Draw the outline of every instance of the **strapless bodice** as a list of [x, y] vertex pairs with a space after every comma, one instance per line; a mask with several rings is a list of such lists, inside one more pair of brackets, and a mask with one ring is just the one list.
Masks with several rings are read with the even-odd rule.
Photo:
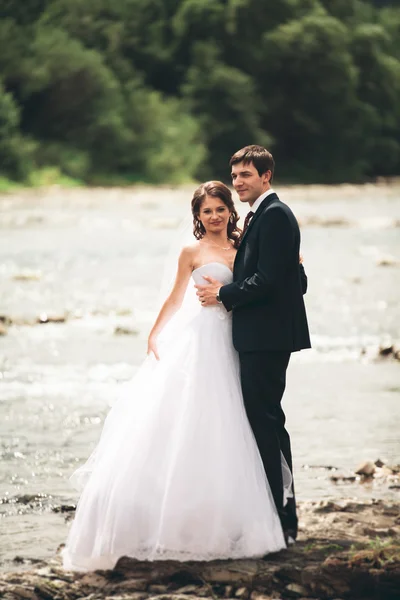
[[232, 282], [233, 278], [233, 274], [230, 268], [226, 264], [219, 262], [209, 262], [193, 270], [192, 275], [193, 279], [197, 285], [207, 285], [207, 281], [203, 279], [203, 275], [209, 276], [219, 281], [224, 285]]

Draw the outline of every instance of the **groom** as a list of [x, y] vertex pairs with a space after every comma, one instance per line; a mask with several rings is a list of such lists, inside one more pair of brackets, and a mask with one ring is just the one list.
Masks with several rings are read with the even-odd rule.
[[233, 342], [240, 359], [241, 382], [245, 406], [249, 421], [254, 433], [281, 522], [287, 544], [293, 542], [297, 535], [296, 505], [294, 495], [284, 506], [281, 451], [292, 472], [292, 460], [289, 434], [285, 428], [285, 415], [280, 404], [285, 388], [287, 367], [292, 352], [311, 347], [303, 296], [307, 288], [307, 279], [303, 267], [299, 262], [300, 234], [298, 223], [289, 207], [281, 202], [271, 186], [274, 170], [274, 160], [271, 154], [262, 146], [252, 145], [243, 148], [234, 154], [230, 161], [232, 181], [241, 201], [249, 204], [250, 210], [245, 219], [241, 242], [234, 264], [233, 283], [224, 285], [212, 278], [204, 277], [210, 285], [197, 286], [197, 293], [204, 307], [223, 303], [226, 309], [233, 312]]

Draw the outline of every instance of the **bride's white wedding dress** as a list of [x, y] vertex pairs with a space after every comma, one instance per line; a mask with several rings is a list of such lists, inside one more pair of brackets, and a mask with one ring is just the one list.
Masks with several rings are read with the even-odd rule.
[[[107, 416], [99, 443], [87, 463], [75, 472], [71, 480], [83, 489], [63, 554], [64, 567], [68, 569], [89, 570], [113, 568], [120, 557], [127, 556], [143, 560], [206, 560], [262, 556], [286, 547], [280, 523], [253, 434], [246, 416], [241, 392], [238, 358], [232, 344], [231, 318], [223, 306], [203, 307], [199, 304], [183, 328], [171, 326], [169, 338], [160, 348], [161, 361], [148, 357], [132, 380], [124, 386], [121, 396]], [[192, 277], [196, 283], [204, 283], [203, 275], [209, 275], [224, 283], [232, 282], [232, 273], [225, 264], [213, 262], [194, 270]]]

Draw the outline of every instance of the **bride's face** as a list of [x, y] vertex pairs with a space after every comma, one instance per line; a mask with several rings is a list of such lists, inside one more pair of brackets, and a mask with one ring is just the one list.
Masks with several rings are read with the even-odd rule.
[[224, 202], [219, 197], [212, 197], [207, 195], [203, 201], [200, 210], [199, 217], [207, 233], [214, 233], [226, 232], [230, 215], [230, 211]]

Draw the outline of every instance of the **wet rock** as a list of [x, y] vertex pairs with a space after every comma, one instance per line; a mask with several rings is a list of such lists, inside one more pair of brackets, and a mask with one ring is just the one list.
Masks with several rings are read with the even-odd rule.
[[396, 536], [398, 532], [395, 529], [391, 528], [380, 528], [364, 527], [362, 533], [366, 536], [373, 538], [384, 538], [389, 537]]
[[0, 323], [8, 326], [12, 324], [12, 318], [6, 315], [0, 315]]
[[44, 312], [39, 315], [40, 316], [36, 319], [36, 323], [40, 324], [55, 323], [65, 323], [67, 319], [65, 315], [50, 315]]
[[329, 477], [330, 480], [335, 483], [342, 482], [354, 482], [357, 480], [356, 476], [350, 475], [352, 476], [338, 475], [333, 475]]
[[22, 565], [36, 565], [45, 564], [43, 560], [42, 559], [28, 558], [17, 555], [13, 559], [13, 563]]
[[379, 347], [378, 354], [381, 357], [386, 357], [390, 356], [394, 354], [395, 348], [393, 344], [389, 344], [391, 345], [384, 345]]
[[[101, 600], [145, 600], [149, 597], [147, 593], [135, 592], [136, 593], [131, 593], [127, 595], [114, 595], [114, 594], [110, 596], [101, 596]], [[86, 598], [81, 600], [90, 600], [90, 596]], [[92, 600], [95, 600], [94, 596]]]
[[120, 591], [124, 591], [125, 593], [138, 592], [146, 592], [149, 586], [149, 581], [146, 579], [142, 579], [130, 578], [125, 581], [119, 582], [108, 587], [108, 591], [112, 587]]
[[302, 467], [304, 470], [315, 469], [321, 469], [337, 471], [337, 467], [330, 465], [311, 465], [305, 464], [307, 465], [302, 465]]
[[383, 505], [381, 510], [383, 515], [391, 517], [399, 517], [400, 515], [399, 507], [397, 506]]
[[168, 585], [153, 584], [148, 587], [148, 592], [151, 594], [160, 595], [158, 594], [163, 594], [167, 593], [168, 589]]
[[[299, 504], [300, 528], [298, 542], [288, 550], [267, 556], [262, 560], [227, 560], [187, 563], [171, 561], [143, 562], [122, 557], [113, 571], [100, 571], [86, 574], [62, 571], [59, 557], [28, 571], [13, 573], [0, 573], [0, 596], [8, 600], [112, 600], [195, 600], [199, 598], [214, 599], [241, 600], [315, 599], [352, 598], [397, 600], [400, 586], [400, 553], [399, 528], [396, 524], [400, 514], [400, 503], [376, 500], [361, 502], [343, 500], [339, 502], [308, 502]], [[10, 590], [17, 585], [31, 595], [19, 597]]]
[[14, 275], [12, 279], [15, 281], [39, 281], [42, 277], [42, 272], [38, 271], [31, 271], [27, 270], [21, 272]]
[[107, 578], [100, 574], [96, 572], [91, 572], [83, 575], [80, 581], [80, 586], [92, 588], [98, 588], [102, 589], [109, 583]]
[[50, 497], [46, 494], [24, 494], [20, 496], [14, 496], [10, 498], [3, 499], [3, 503], [9, 503], [14, 504], [33, 505], [44, 500]]
[[344, 510], [342, 506], [332, 501], [321, 501], [321, 502], [319, 506], [315, 508], [315, 513], [339, 512]]
[[290, 583], [292, 584], [288, 584], [285, 588], [285, 592], [286, 592], [288, 596], [292, 597], [297, 598], [303, 597], [308, 595], [308, 590], [303, 586], [296, 583]]
[[9, 586], [7, 591], [10, 596], [16, 598], [20, 598], [24, 599], [29, 600], [32, 598], [34, 593], [33, 588], [28, 588], [24, 586], [18, 584], [16, 585]]
[[377, 266], [396, 266], [400, 263], [394, 257], [390, 255], [379, 257], [376, 261]]
[[116, 310], [115, 313], [118, 316], [128, 316], [132, 314], [132, 313], [131, 309], [127, 308], [120, 308]]
[[385, 463], [378, 458], [375, 462], [375, 466], [379, 468], [383, 467]]
[[76, 509], [76, 505], [58, 505], [52, 507], [52, 511], [56, 513], [67, 513], [74, 512]]
[[44, 600], [54, 600], [54, 598], [57, 594], [57, 587], [47, 582], [40, 581], [35, 585], [34, 589], [34, 593], [40, 598]]
[[135, 336], [139, 334], [139, 330], [129, 327], [117, 326], [114, 330], [114, 334], [117, 335], [133, 335]]
[[254, 591], [251, 593], [250, 600], [278, 600], [280, 599], [275, 596], [271, 596], [267, 595], [263, 592]]
[[356, 470], [355, 473], [361, 475], [368, 477], [372, 477], [374, 474], [376, 470], [375, 464], [373, 462], [369, 461], [364, 461], [366, 462], [361, 463]]
[[[196, 585], [190, 584], [177, 589], [175, 592], [177, 594], [189, 594], [200, 595], [204, 593], [205, 594], [209, 593], [209, 589], [207, 587], [203, 586], [204, 587], [199, 587]], [[232, 591], [232, 586], [226, 586], [230, 591], [227, 595], [227, 597], [231, 595]], [[225, 588], [225, 592], [226, 594], [226, 590]]]

